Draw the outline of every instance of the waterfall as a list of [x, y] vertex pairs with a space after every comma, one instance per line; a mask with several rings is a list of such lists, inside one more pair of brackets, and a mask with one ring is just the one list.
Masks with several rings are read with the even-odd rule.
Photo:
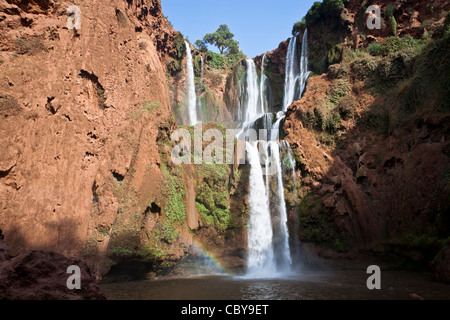
[[306, 82], [310, 74], [308, 70], [308, 62], [309, 64], [308, 55], [308, 48], [307, 33], [307, 29], [305, 29], [305, 30], [302, 41], [302, 48], [300, 61], [299, 88], [299, 94], [297, 98], [301, 99], [303, 93], [306, 85]]
[[259, 88], [257, 80], [258, 78], [254, 61], [251, 59], [246, 59], [247, 71], [246, 80], [247, 88], [246, 86], [247, 92], [247, 97], [245, 105], [245, 109], [246, 111], [244, 115], [244, 122], [254, 121], [258, 116], [263, 114], [259, 103]]
[[[258, 149], [258, 142], [247, 142], [246, 145], [247, 156], [251, 167], [250, 172], [250, 185], [249, 202], [251, 212], [248, 227], [248, 244], [249, 250], [247, 270], [247, 275], [254, 276], [269, 276], [276, 270], [275, 265], [272, 241], [273, 234], [269, 206], [269, 199], [266, 186], [263, 177], [263, 172], [260, 159], [260, 155]], [[265, 150], [267, 151], [267, 145], [262, 142]]]
[[276, 245], [276, 250], [274, 250], [278, 253], [277, 262], [278, 270], [281, 271], [286, 272], [290, 270], [291, 262], [292, 264], [289, 243], [289, 235], [287, 225], [287, 214], [284, 193], [283, 176], [280, 154], [280, 148], [282, 145], [275, 141], [269, 142], [270, 149], [276, 169], [277, 197], [279, 218], [278, 231], [278, 235]]
[[197, 95], [197, 114], [199, 119], [197, 119], [197, 121], [206, 122], [206, 117], [204, 113], [203, 112], [203, 105], [202, 100], [200, 96], [203, 92], [204, 91], [203, 87], [204, 73], [204, 62], [203, 57], [204, 56], [200, 55], [201, 68], [201, 72], [199, 84], [199, 95]]
[[287, 111], [287, 108], [296, 100], [301, 99], [307, 80], [310, 74], [308, 70], [308, 55], [307, 32], [306, 28], [302, 40], [302, 48], [299, 62], [297, 58], [297, 37], [291, 38], [288, 47], [286, 59], [285, 74], [285, 83], [283, 105], [283, 111]]
[[[267, 112], [268, 107], [266, 89], [268, 80], [264, 73], [265, 56], [262, 57], [261, 72], [258, 85], [258, 77], [254, 61], [250, 59], [245, 60], [247, 69], [245, 80], [245, 85], [240, 84], [239, 88], [241, 95], [239, 107], [242, 124], [242, 129], [236, 138], [246, 141], [246, 150], [248, 162], [250, 166], [250, 184], [249, 197], [250, 215], [248, 225], [248, 254], [247, 277], [269, 277], [282, 273], [289, 272], [292, 264], [288, 227], [287, 228], [288, 215], [285, 198], [283, 175], [283, 164], [286, 152], [289, 156], [286, 163], [292, 168], [296, 168], [288, 143], [284, 141], [279, 141], [279, 134], [285, 115], [284, 109], [275, 114]], [[292, 85], [292, 100], [294, 100], [296, 76], [298, 79], [298, 64], [295, 53], [296, 41], [295, 38], [290, 45], [290, 54], [292, 59], [291, 68], [289, 72], [293, 74]], [[268, 130], [265, 140], [260, 136], [256, 141], [249, 141], [249, 129], [264, 129]]]
[[260, 86], [259, 90], [260, 98], [261, 113], [266, 114], [267, 112], [268, 106], [266, 90], [266, 84], [267, 78], [264, 73], [264, 68], [266, 56], [266, 54], [264, 54], [261, 64]]
[[187, 75], [188, 97], [188, 101], [189, 123], [190, 125], [194, 125], [198, 122], [197, 117], [197, 112], [196, 108], [197, 102], [195, 89], [194, 70], [193, 65], [192, 56], [189, 43], [186, 40], [185, 42], [187, 57]]
[[295, 90], [297, 79], [298, 73], [297, 75], [296, 61], [297, 63], [296, 55], [297, 39], [296, 37], [292, 37], [289, 42], [286, 59], [285, 74], [285, 82], [283, 107], [283, 111], [286, 111], [288, 107], [294, 100]]
[[201, 84], [203, 84], [204, 72], [204, 63], [203, 56], [200, 56], [201, 64]]

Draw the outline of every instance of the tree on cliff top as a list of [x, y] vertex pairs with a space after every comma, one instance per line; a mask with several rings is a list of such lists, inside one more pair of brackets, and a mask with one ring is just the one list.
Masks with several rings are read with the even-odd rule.
[[209, 33], [205, 35], [203, 39], [203, 43], [207, 43], [216, 46], [219, 50], [220, 54], [226, 54], [226, 55], [239, 53], [239, 42], [233, 39], [235, 35], [232, 33], [227, 25], [224, 24], [219, 26], [219, 28], [213, 33]]
[[345, 4], [350, 0], [324, 0], [321, 2], [315, 2], [307, 13], [305, 17], [305, 22], [307, 27], [316, 22], [317, 20], [326, 18], [327, 17], [335, 16], [339, 15], [341, 11], [345, 9]]

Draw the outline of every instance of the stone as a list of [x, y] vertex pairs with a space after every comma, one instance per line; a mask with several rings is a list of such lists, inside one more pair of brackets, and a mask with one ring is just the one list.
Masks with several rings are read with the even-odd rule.
[[[107, 298], [96, 284], [90, 270], [84, 261], [79, 259], [66, 257], [53, 251], [33, 250], [8, 260], [0, 264], [0, 300], [6, 299], [7, 300], [104, 300]], [[70, 291], [67, 286], [67, 281], [71, 275], [67, 270], [69, 266], [76, 266], [80, 268], [81, 274], [81, 286], [80, 290], [75, 289]]]

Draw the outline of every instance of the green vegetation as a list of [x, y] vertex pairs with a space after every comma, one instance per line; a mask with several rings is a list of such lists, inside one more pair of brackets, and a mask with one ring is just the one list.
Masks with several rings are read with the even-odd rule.
[[167, 170], [163, 170], [163, 188], [168, 198], [168, 200], [164, 209], [165, 214], [172, 226], [177, 222], [181, 224], [183, 223], [186, 217], [185, 205], [183, 200], [185, 193], [183, 185], [181, 181], [181, 176], [178, 174], [169, 173]]
[[196, 49], [201, 52], [203, 52], [203, 53], [208, 51], [207, 43], [203, 40], [196, 40], [195, 45]]
[[327, 248], [340, 252], [344, 252], [351, 248], [351, 237], [343, 231], [340, 231], [331, 217], [323, 212], [324, 208], [321, 204], [321, 200], [319, 196], [311, 194], [305, 194], [300, 200], [298, 209], [299, 211], [299, 232], [300, 240], [306, 242], [311, 242], [321, 246]]
[[394, 6], [391, 4], [389, 4], [386, 9], [386, 15], [388, 18], [390, 22], [392, 29], [394, 37], [395, 36], [397, 36], [397, 23], [394, 16]]
[[387, 38], [384, 41], [381, 45], [381, 47], [377, 53], [382, 56], [387, 56], [405, 49], [415, 49], [415, 53], [420, 53], [424, 46], [424, 41], [412, 38], [409, 34], [402, 38], [396, 36]]
[[345, 97], [347, 94], [351, 92], [351, 88], [349, 82], [343, 79], [339, 79], [335, 81], [335, 82], [328, 92], [328, 96], [329, 100], [332, 104], [337, 104], [341, 98]]
[[369, 52], [372, 56], [376, 56], [380, 55], [382, 47], [380, 43], [374, 42], [368, 46], [368, 50]]
[[156, 109], [158, 109], [160, 106], [160, 102], [155, 101], [153, 102], [148, 100], [144, 100], [143, 103], [143, 107], [142, 111], [150, 113], [151, 112]]
[[306, 20], [304, 16], [302, 19], [302, 20], [295, 23], [292, 30], [292, 35], [295, 36], [299, 33], [305, 30], [306, 28]]
[[140, 110], [135, 112], [131, 117], [132, 120], [136, 120], [141, 114], [142, 112], [149, 113], [159, 108], [160, 106], [160, 102], [147, 100], [144, 100], [142, 104], [142, 109]]
[[163, 16], [164, 18], [168, 23], [171, 28], [173, 28], [173, 25], [169, 19], [168, 16]]
[[315, 2], [311, 8], [308, 12], [305, 17], [305, 23], [308, 28], [310, 26], [314, 23], [319, 20], [323, 19], [327, 17], [338, 16], [345, 8], [345, 4], [349, 0], [323, 0], [323, 2]]
[[203, 45], [209, 44], [217, 47], [221, 55], [225, 54], [226, 55], [239, 53], [239, 42], [233, 39], [235, 35], [232, 33], [227, 25], [224, 24], [219, 26], [219, 28], [213, 33], [209, 33], [204, 36], [203, 41]]
[[450, 87], [448, 84], [450, 80], [450, 61], [447, 54], [450, 50], [450, 31], [447, 31], [443, 38], [437, 40], [429, 44], [423, 49], [423, 53], [419, 55], [415, 64], [413, 76], [408, 79], [403, 85], [401, 89], [401, 97], [405, 100], [402, 104], [408, 113], [413, 113], [422, 109], [427, 109], [437, 111], [446, 112], [450, 111]]
[[225, 69], [231, 67], [232, 67], [237, 63], [244, 58], [244, 53], [240, 52], [236, 54], [231, 54], [227, 56], [221, 55], [211, 51], [207, 51], [206, 56], [206, 63], [212, 67], [214, 69], [218, 70]]
[[15, 49], [18, 54], [24, 54], [28, 53], [32, 54], [36, 54], [43, 51], [47, 52], [48, 51], [46, 47], [43, 42], [42, 38], [38, 36], [31, 36], [33, 37], [23, 38], [17, 38], [15, 42]]
[[335, 45], [337, 46], [333, 46], [330, 50], [328, 50], [327, 60], [328, 58], [328, 64], [330, 65], [334, 64], [339, 63], [342, 61], [343, 57], [343, 46], [341, 45]]
[[186, 49], [184, 37], [181, 33], [177, 33], [174, 39], [174, 52], [172, 57], [168, 60], [167, 65], [167, 69], [170, 74], [173, 75], [179, 72], [183, 69], [183, 60], [186, 54]]

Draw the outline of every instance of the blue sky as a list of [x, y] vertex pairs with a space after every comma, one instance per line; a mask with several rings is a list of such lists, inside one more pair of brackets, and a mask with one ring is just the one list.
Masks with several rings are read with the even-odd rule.
[[201, 38], [207, 33], [212, 33], [222, 24], [227, 24], [235, 36], [245, 54], [252, 58], [258, 55], [277, 48], [280, 42], [290, 38], [293, 24], [302, 18], [316, 0], [220, 0], [162, 0], [163, 13], [173, 25], [175, 30], [180, 31], [192, 43]]

